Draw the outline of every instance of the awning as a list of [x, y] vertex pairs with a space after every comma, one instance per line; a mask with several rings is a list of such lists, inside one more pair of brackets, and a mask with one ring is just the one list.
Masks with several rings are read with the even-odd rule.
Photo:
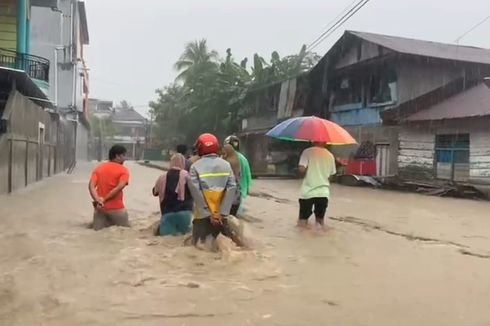
[[20, 93], [34, 102], [38, 105], [42, 107], [47, 108], [54, 109], [54, 105], [48, 98], [46, 95], [36, 84], [28, 75], [25, 71], [3, 67], [0, 67], [0, 82], [9, 83], [15, 83], [15, 87]]

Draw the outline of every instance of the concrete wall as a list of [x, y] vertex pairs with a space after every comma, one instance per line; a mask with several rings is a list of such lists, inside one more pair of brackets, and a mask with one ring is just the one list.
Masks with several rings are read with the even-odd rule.
[[0, 193], [18, 190], [32, 183], [67, 169], [73, 164], [75, 149], [75, 131], [73, 122], [59, 120], [58, 115], [48, 113], [18, 92], [14, 90], [9, 97], [2, 117], [8, 120], [8, 133], [0, 135], [0, 184]]
[[89, 135], [89, 131], [84, 125], [79, 123], [77, 126], [76, 143], [76, 158], [77, 162], [80, 161], [87, 161], [89, 160], [88, 153]]
[[402, 178], [409, 179], [417, 179], [430, 180], [435, 179], [435, 138], [437, 134], [470, 134], [470, 143], [469, 182], [475, 184], [486, 184], [490, 185], [490, 130], [487, 128], [490, 123], [490, 119], [481, 118], [479, 119], [456, 119], [452, 121], [441, 122], [423, 123], [403, 126], [400, 132], [399, 138], [400, 142], [400, 154], [398, 158], [399, 174]]

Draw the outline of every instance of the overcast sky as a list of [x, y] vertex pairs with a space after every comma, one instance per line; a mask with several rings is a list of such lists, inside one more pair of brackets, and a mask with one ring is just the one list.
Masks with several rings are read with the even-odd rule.
[[[85, 0], [89, 24], [90, 44], [87, 50], [87, 59], [90, 70], [90, 96], [116, 101], [126, 99], [143, 112], [149, 101], [155, 98], [154, 90], [172, 82], [176, 75], [173, 64], [182, 52], [185, 43], [197, 39], [206, 38], [210, 46], [222, 54], [230, 47], [237, 61], [245, 57], [251, 58], [255, 52], [269, 58], [272, 51], [277, 50], [281, 56], [298, 52], [302, 44], [308, 44], [318, 36], [327, 26], [352, 0], [131, 0]], [[339, 30], [314, 50], [322, 56], [346, 29], [379, 33], [444, 42], [452, 42], [467, 30], [490, 14], [490, 0], [372, 0]], [[460, 43], [490, 48], [490, 20], [464, 38]]]

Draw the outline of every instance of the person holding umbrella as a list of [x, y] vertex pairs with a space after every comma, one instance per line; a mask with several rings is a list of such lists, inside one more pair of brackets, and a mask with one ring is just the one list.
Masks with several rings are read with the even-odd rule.
[[305, 150], [302, 154], [299, 161], [299, 172], [304, 178], [301, 189], [299, 202], [300, 208], [298, 222], [298, 226], [304, 228], [308, 228], [308, 220], [314, 211], [317, 226], [323, 229], [326, 211], [329, 203], [330, 193], [330, 177], [336, 173], [336, 164], [334, 156], [326, 148], [327, 145], [339, 145], [356, 144], [355, 140], [347, 131], [337, 124], [331, 121], [313, 116], [299, 117], [292, 118], [280, 123], [268, 132], [267, 136], [282, 140], [310, 142], [313, 146]]
[[308, 221], [313, 212], [315, 216], [317, 226], [323, 229], [325, 224], [324, 222], [330, 196], [330, 177], [336, 173], [335, 157], [326, 148], [326, 144], [321, 142], [314, 142], [313, 146], [303, 151], [299, 161], [298, 168], [300, 175], [304, 177], [300, 193], [298, 227], [305, 228], [309, 228]]

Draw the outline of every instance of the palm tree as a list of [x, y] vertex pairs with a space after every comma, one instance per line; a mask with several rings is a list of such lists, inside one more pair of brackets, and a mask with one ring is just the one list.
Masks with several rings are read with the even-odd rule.
[[209, 71], [214, 71], [217, 67], [218, 53], [213, 50], [209, 50], [206, 39], [201, 39], [201, 40], [190, 42], [186, 44], [184, 52], [174, 66], [179, 73], [176, 80], [186, 81], [189, 76]]

